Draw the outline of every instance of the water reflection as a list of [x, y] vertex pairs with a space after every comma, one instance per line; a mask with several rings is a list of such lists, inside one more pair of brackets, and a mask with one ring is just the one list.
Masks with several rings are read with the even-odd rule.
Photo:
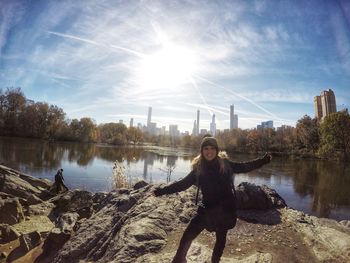
[[337, 165], [331, 165], [328, 163], [317, 163], [316, 167], [317, 179], [314, 185], [313, 196], [312, 208], [314, 212], [322, 217], [329, 217], [334, 209], [343, 206], [348, 206], [350, 203], [349, 191], [350, 181], [350, 168], [345, 166], [341, 164]]
[[[169, 182], [185, 176], [190, 170], [190, 160], [194, 157], [190, 155], [184, 157], [170, 156], [136, 147], [113, 147], [101, 145], [73, 143], [56, 143], [37, 140], [30, 140], [14, 138], [0, 138], [0, 162], [13, 168], [38, 177], [53, 179], [54, 172], [62, 166], [65, 171], [65, 179], [70, 188], [82, 188], [92, 191], [110, 191], [113, 184], [112, 171], [113, 163], [117, 160], [125, 166], [125, 172], [130, 183], [141, 178], [149, 182]], [[271, 164], [253, 172], [248, 175], [236, 175], [236, 185], [241, 181], [250, 181], [260, 184], [264, 183], [276, 189], [286, 200], [288, 205], [311, 214], [339, 219], [350, 219], [350, 167], [340, 163], [310, 160], [298, 160], [275, 157]], [[231, 157], [236, 160], [248, 160], [256, 157], [256, 155], [236, 155]]]

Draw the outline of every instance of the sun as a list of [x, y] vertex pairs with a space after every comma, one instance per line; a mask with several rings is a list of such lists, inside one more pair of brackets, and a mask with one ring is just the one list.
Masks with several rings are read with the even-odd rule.
[[163, 45], [161, 49], [153, 54], [144, 56], [136, 73], [139, 86], [142, 90], [148, 91], [153, 90], [178, 88], [178, 87], [191, 81], [191, 77], [195, 74], [197, 67], [197, 60], [194, 51], [188, 48], [182, 46], [178, 46], [170, 43], [165, 44], [167, 45]]

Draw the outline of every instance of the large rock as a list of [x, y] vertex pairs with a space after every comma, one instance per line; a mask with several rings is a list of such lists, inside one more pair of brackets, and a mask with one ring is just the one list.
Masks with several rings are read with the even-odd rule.
[[148, 185], [148, 183], [143, 180], [136, 182], [133, 187], [134, 191], [135, 190], [139, 189]]
[[282, 197], [274, 190], [270, 188], [265, 185], [261, 186], [246, 182], [243, 182], [236, 187], [237, 205], [238, 209], [255, 209], [264, 210], [269, 209], [275, 207], [285, 207], [286, 204]]
[[284, 218], [293, 227], [295, 231], [301, 233], [306, 244], [311, 247], [317, 259], [321, 262], [350, 262], [350, 229], [333, 220], [323, 218], [319, 218], [305, 214], [302, 212], [290, 209], [285, 209], [283, 213]]
[[22, 234], [27, 234], [36, 231], [44, 235], [49, 232], [53, 229], [55, 225], [54, 224], [47, 216], [43, 215], [39, 215], [35, 216], [32, 216], [27, 220], [21, 222], [12, 226], [13, 229]]
[[26, 212], [28, 216], [35, 216], [40, 215], [51, 216], [52, 214], [52, 212], [55, 207], [55, 206], [53, 203], [45, 201], [46, 202], [38, 203], [40, 204], [30, 205], [28, 208]]
[[6, 199], [0, 199], [0, 224], [7, 224], [12, 225], [24, 220], [24, 216], [22, 206], [19, 201], [18, 198], [10, 198]]
[[0, 166], [0, 192], [2, 192], [14, 196], [28, 200], [28, 198], [34, 199], [33, 195], [41, 199], [46, 200], [51, 196], [48, 191], [50, 184], [47, 180], [39, 179], [26, 175], [14, 170], [1, 165]]
[[150, 185], [127, 193], [111, 192], [103, 201], [106, 205], [90, 218], [85, 221], [79, 229], [61, 249], [54, 262], [77, 262], [82, 261], [107, 262], [111, 261], [118, 262], [135, 262], [142, 255], [159, 251], [166, 243], [167, 234], [176, 228], [181, 223], [180, 218], [187, 218], [191, 216], [188, 210], [195, 211], [194, 198], [195, 192], [193, 189], [179, 194], [170, 195], [165, 198], [156, 198], [150, 194]]
[[61, 215], [60, 216], [57, 221], [56, 226], [58, 228], [63, 232], [65, 233], [69, 233], [70, 234], [74, 232], [74, 229], [79, 217], [79, 214], [77, 213], [65, 213]]
[[3, 174], [12, 175], [19, 177], [23, 180], [29, 183], [32, 186], [41, 189], [49, 190], [52, 185], [52, 182], [46, 179], [38, 178], [32, 177], [34, 176], [27, 175], [18, 171], [2, 165], [0, 165], [0, 174], [5, 175]]
[[87, 210], [92, 212], [89, 214], [92, 214], [93, 204], [93, 196], [91, 192], [80, 190], [71, 190], [67, 192], [66, 192], [55, 197], [50, 200], [52, 202], [56, 205], [56, 212], [60, 214], [62, 213], [69, 212], [76, 212], [79, 214], [83, 214], [85, 215]]
[[109, 194], [105, 192], [99, 192], [94, 194], [92, 199], [93, 203], [93, 209], [95, 212], [104, 206], [102, 202], [106, 197]]

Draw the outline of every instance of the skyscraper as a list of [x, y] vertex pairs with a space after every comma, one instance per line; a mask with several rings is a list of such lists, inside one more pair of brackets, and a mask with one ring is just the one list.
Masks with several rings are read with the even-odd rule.
[[230, 105], [230, 130], [234, 129], [234, 105]]
[[239, 128], [238, 127], [238, 115], [236, 114], [234, 114], [234, 105], [230, 105], [230, 130], [235, 129]]
[[197, 130], [197, 126], [196, 121], [195, 119], [192, 132], [192, 135], [196, 136], [197, 134], [196, 135]]
[[178, 127], [177, 125], [169, 125], [169, 133], [170, 137], [174, 138], [175, 137], [179, 136], [179, 132]]
[[316, 96], [314, 97], [314, 101], [315, 117], [319, 120], [321, 120], [326, 116], [337, 111], [336, 108], [336, 103], [335, 96], [334, 92], [330, 89], [329, 90], [325, 90], [321, 92], [320, 96]]
[[314, 99], [314, 103], [315, 117], [319, 120], [321, 120], [323, 115], [322, 110], [321, 96], [315, 96]]
[[199, 135], [199, 126], [200, 116], [200, 112], [201, 111], [197, 110], [197, 119], [196, 126], [197, 124], [196, 131], [196, 135]]
[[133, 118], [130, 119], [130, 123], [129, 127], [133, 127], [133, 120], [134, 122]]
[[152, 107], [149, 107], [148, 110], [147, 127], [149, 127], [150, 126], [152, 113]]
[[238, 129], [238, 115], [236, 114], [234, 114], [233, 129]]
[[214, 137], [216, 133], [216, 127], [215, 118], [215, 114], [213, 114], [212, 119], [212, 121], [210, 125], [210, 132]]

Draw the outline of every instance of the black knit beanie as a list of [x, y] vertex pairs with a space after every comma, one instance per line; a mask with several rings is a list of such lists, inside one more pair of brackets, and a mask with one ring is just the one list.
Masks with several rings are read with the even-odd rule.
[[207, 146], [211, 146], [215, 148], [218, 154], [219, 150], [219, 149], [217, 141], [214, 137], [206, 137], [204, 138], [203, 139], [201, 143], [200, 150], [201, 154], [203, 149], [203, 148]]

